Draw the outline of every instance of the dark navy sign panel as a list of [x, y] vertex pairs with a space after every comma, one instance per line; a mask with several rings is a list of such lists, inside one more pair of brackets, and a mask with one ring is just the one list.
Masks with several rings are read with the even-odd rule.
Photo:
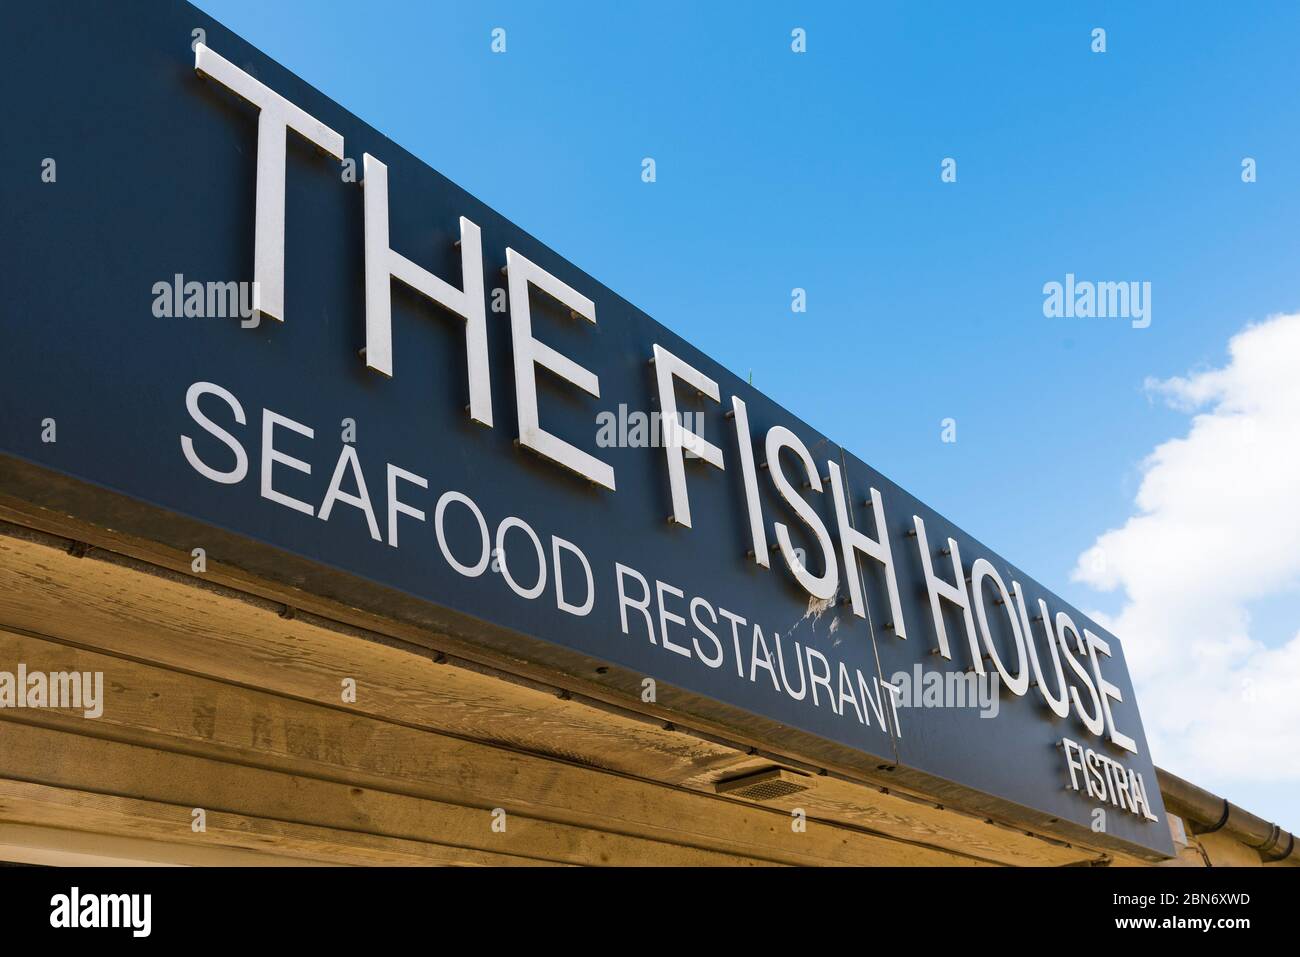
[[[755, 717], [768, 732], [832, 742], [860, 758], [857, 764], [978, 806], [983, 795], [1041, 827], [1087, 828], [1095, 804], [1064, 788], [1070, 777], [1056, 742], [1067, 736], [1141, 773], [1158, 823], [1109, 807], [1105, 841], [1163, 856], [1173, 850], [1120, 642], [888, 480], [202, 13], [182, 3], [19, 4], [0, 40], [0, 71], [10, 92], [2, 166], [0, 440], [0, 493], [18, 495], [17, 465], [105, 489], [176, 520], [175, 529], [210, 528], [215, 542], [244, 541], [285, 556], [282, 577], [309, 591], [320, 576], [347, 573], [358, 606], [384, 615], [405, 601], [419, 604], [444, 630], [533, 661], [554, 652], [661, 683], [661, 704], [677, 689]], [[198, 26], [211, 48], [344, 136], [348, 158], [370, 153], [388, 166], [391, 248], [460, 288], [459, 216], [482, 227], [484, 281], [490, 297], [510, 246], [596, 303], [596, 324], [572, 321], [566, 309], [536, 290], [531, 297], [534, 335], [600, 377], [598, 400], [543, 371], [537, 376], [542, 426], [614, 467], [618, 491], [603, 490], [518, 447], [509, 317], [488, 311], [493, 429], [469, 421], [464, 322], [394, 281], [392, 379], [366, 370], [362, 186], [342, 179], [340, 164], [290, 132], [286, 153], [285, 320], [242, 329], [238, 319], [157, 318], [156, 283], [252, 281], [258, 112], [219, 85], [195, 75], [190, 32]], [[1114, 723], [1138, 742], [1138, 755], [1116, 750], [1069, 718], [1056, 718], [1036, 695], [1001, 695], [996, 719], [958, 708], [891, 710], [863, 693], [900, 671], [964, 668], [969, 662], [961, 627], [949, 627], [955, 659], [933, 658], [934, 632], [911, 524], [913, 513], [924, 518], [932, 543], [957, 538], [966, 564], [982, 556], [1023, 587], [1033, 608], [1041, 597], [1111, 643], [1105, 673], [1122, 693]], [[786, 426], [806, 444], [824, 477], [828, 459], [843, 467], [858, 528], [872, 521], [860, 504], [872, 485], [883, 494], [908, 639], [882, 628], [889, 606], [875, 562], [860, 559], [872, 621], [854, 617], [846, 605], [816, 609], [775, 553], [769, 570], [746, 558], [750, 537], [735, 428], [724, 416], [733, 394], [746, 401], [757, 461], [769, 427]], [[656, 411], [653, 345], [660, 345], [719, 382], [722, 405], [678, 387], [680, 410], [702, 413], [702, 435], [722, 449], [726, 470], [686, 463], [694, 528], [674, 527], [664, 449], [596, 446], [598, 411]], [[543, 546], [548, 585], [535, 600], [518, 596], [496, 568], [470, 578], [450, 566], [434, 533], [434, 506], [449, 489], [473, 499], [492, 531], [513, 515], [535, 530]], [[326, 522], [261, 495], [263, 409], [311, 428], [312, 438], [279, 426], [275, 449], [311, 464], [310, 475], [276, 464], [274, 487], [319, 511], [341, 452], [343, 419], [356, 422], [355, 448], [383, 538], [387, 538], [387, 463], [428, 479], [428, 491], [404, 483], [398, 497], [427, 513], [425, 521], [399, 516], [399, 548], [373, 538], [363, 511], [339, 501]], [[219, 397], [203, 396], [199, 408], [240, 442], [250, 460], [247, 478], [220, 485], [199, 474], [182, 455], [181, 436], [216, 470], [234, 467], [232, 451], [197, 425], [185, 407], [188, 388], [205, 380], [236, 396], [247, 420], [240, 426]], [[446, 547], [466, 565], [478, 560], [480, 532], [468, 509], [453, 503], [445, 515]], [[817, 543], [760, 471], [764, 523], [783, 522], [820, 572]], [[583, 569], [570, 552], [552, 553], [552, 535], [581, 549], [594, 578], [594, 606], [584, 617], [556, 607], [556, 561], [571, 599], [582, 602]], [[509, 573], [526, 589], [541, 573], [532, 542], [516, 527], [505, 539]], [[655, 641], [640, 612], [620, 615], [619, 565], [645, 578]], [[813, 657], [828, 661], [837, 695], [841, 662], [852, 679], [854, 703], [806, 688]], [[806, 682], [802, 701], [751, 665], [754, 627], [793, 685]], [[830, 490], [805, 495], [839, 543]], [[696, 626], [696, 615], [716, 633], [723, 661], [711, 667], [714, 647]], [[41, 182], [41, 160], [57, 161], [57, 182]], [[623, 590], [640, 599], [638, 575], [623, 573]], [[137, 519], [125, 507], [113, 514], [121, 530]], [[57, 424], [57, 442], [42, 441], [47, 418]], [[659, 616], [659, 596], [684, 625]], [[25, 483], [20, 494], [35, 501], [42, 486]], [[734, 635], [722, 609], [745, 621]]]

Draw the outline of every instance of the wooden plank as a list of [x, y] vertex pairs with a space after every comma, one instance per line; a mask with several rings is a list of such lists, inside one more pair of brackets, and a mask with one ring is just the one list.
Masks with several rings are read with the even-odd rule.
[[388, 866], [435, 865], [480, 866], [547, 866], [553, 862], [492, 852], [484, 852], [217, 811], [208, 811], [205, 832], [195, 834], [189, 825], [191, 809], [157, 802], [0, 779], [0, 841], [27, 848], [109, 858], [135, 858], [138, 862], [212, 866], [294, 866], [345, 865]]
[[[813, 819], [802, 832], [792, 831], [789, 809], [772, 809], [714, 797], [347, 713], [0, 630], [0, 660], [24, 661], [30, 670], [102, 672], [112, 689], [102, 717], [91, 720], [74, 711], [30, 710], [10, 714], [12, 720], [137, 744], [486, 809], [501, 805], [539, 819], [748, 856], [801, 864], [877, 863], [884, 856], [879, 839]], [[933, 850], [888, 847], [892, 857], [934, 861]]]
[[[300, 620], [318, 618], [326, 620], [331, 633], [357, 627], [356, 635], [364, 640], [397, 647], [429, 660], [437, 656], [435, 649], [462, 657], [458, 664], [476, 663], [546, 685], [553, 691], [565, 688], [621, 708], [631, 704], [636, 710], [659, 717], [661, 722], [673, 720], [673, 714], [655, 705], [626, 700], [598, 684], [558, 675], [518, 658], [503, 659], [476, 646], [453, 637], [322, 598], [311, 593], [251, 575], [241, 569], [210, 559], [205, 573], [198, 577], [192, 573], [190, 553], [90, 524], [0, 493], [0, 544], [6, 539], [32, 545], [47, 532], [65, 539], [47, 550], [61, 556], [72, 544], [96, 545], [95, 558], [105, 563], [147, 565], [151, 577], [238, 597], [239, 603], [277, 614], [286, 607], [296, 611]], [[668, 761], [675, 764], [678, 750], [703, 744], [698, 738], [678, 737]], [[718, 737], [733, 737], [728, 728], [700, 726]], [[745, 748], [761, 743], [740, 738]], [[709, 750], [706, 760], [717, 755]]]
[[[550, 742], [550, 752], [575, 761], [625, 769], [629, 758], [626, 736], [606, 721], [603, 712], [496, 681], [469, 670], [434, 664], [432, 654], [358, 640], [300, 619], [283, 620], [269, 604], [258, 607], [165, 578], [146, 578], [108, 562], [83, 559], [0, 535], [0, 621], [34, 632], [70, 637], [74, 632], [91, 646], [164, 664], [175, 669], [214, 676], [330, 705], [339, 705], [342, 680], [360, 678], [356, 710], [398, 716], [414, 725], [443, 729], [474, 738], [534, 749], [539, 739]], [[682, 763], [706, 762], [729, 750], [685, 736], [664, 734], [642, 743], [635, 756], [638, 767], [657, 780], [681, 768]], [[578, 710], [590, 713], [586, 720], [574, 720]]]
[[[78, 559], [42, 544], [0, 535], [0, 619], [123, 655], [338, 708], [338, 683], [345, 677], [359, 678], [360, 696], [352, 710], [475, 738], [660, 781], [684, 780], [692, 788], [705, 789], [730, 766], [750, 760], [737, 750], [465, 670], [432, 663], [427, 655], [351, 637], [307, 621], [281, 619], [271, 608], [191, 587], [188, 581], [149, 576], [112, 562]], [[908, 841], [922, 842], [1000, 863], [1045, 865], [1069, 863], [1099, 856], [1092, 849], [1063, 847], [1020, 834], [996, 833], [981, 820], [924, 805], [854, 783], [824, 777], [803, 803], [813, 818], [846, 823]], [[911, 857], [924, 857], [929, 848], [918, 848]], [[73, 581], [77, 604], [68, 604]], [[635, 827], [654, 826], [644, 817]]]
[[[788, 809], [799, 805], [818, 818], [852, 824], [876, 832], [929, 846], [950, 847], [986, 860], [1014, 866], [1057, 866], [1099, 860], [1104, 856], [1086, 848], [1067, 845], [1063, 842], [1052, 843], [994, 823], [975, 815], [965, 815], [937, 804], [874, 789], [869, 791], [859, 784], [825, 776], [816, 778], [814, 790], [767, 802], [769, 806]], [[700, 785], [769, 767], [771, 762], [746, 756], [724, 770], [706, 773], [685, 786]]]
[[769, 862], [533, 819], [506, 806], [506, 831], [494, 832], [491, 809], [473, 808], [334, 782], [271, 771], [23, 724], [9, 718], [22, 712], [0, 710], [0, 743], [3, 747], [3, 776], [51, 786], [171, 804], [181, 815], [177, 822], [188, 828], [192, 808], [339, 829], [446, 846], [575, 864], [629, 863], [682, 866], [752, 866]]
[[[237, 847], [181, 845], [166, 842], [99, 832], [93, 833], [75, 831], [63, 826], [43, 826], [0, 821], [0, 861], [58, 867], [153, 867], [212, 866], [248, 867], [285, 866], [293, 867], [344, 866], [332, 862], [290, 857]], [[41, 805], [24, 805], [20, 812], [25, 818], [42, 819], [44, 809]]]

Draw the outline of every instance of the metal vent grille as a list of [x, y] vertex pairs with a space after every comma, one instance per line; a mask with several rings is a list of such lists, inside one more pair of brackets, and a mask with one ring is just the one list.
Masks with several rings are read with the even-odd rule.
[[714, 786], [716, 793], [737, 797], [758, 802], [767, 802], [811, 789], [810, 779], [805, 776], [780, 768], [769, 769], [718, 782]]

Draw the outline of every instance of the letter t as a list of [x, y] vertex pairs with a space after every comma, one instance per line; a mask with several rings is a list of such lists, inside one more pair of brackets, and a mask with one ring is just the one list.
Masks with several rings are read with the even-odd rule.
[[282, 322], [284, 318], [285, 175], [287, 131], [291, 128], [341, 161], [344, 150], [343, 137], [204, 45], [200, 43], [195, 45], [195, 70], [199, 75], [213, 78], [259, 109], [256, 186], [253, 311], [260, 315]]

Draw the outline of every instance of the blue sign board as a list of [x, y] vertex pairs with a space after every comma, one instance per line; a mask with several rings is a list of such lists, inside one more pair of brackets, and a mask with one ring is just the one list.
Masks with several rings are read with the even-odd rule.
[[[1156, 857], [1173, 849], [1120, 640], [1018, 568], [201, 12], [180, 2], [15, 6], [0, 44], [7, 108], [1, 191], [0, 493], [187, 550], [203, 546], [214, 560], [598, 684], [716, 726], [740, 728], [770, 749], [935, 795], [941, 800]], [[824, 383], [881, 416], [880, 387]]]

